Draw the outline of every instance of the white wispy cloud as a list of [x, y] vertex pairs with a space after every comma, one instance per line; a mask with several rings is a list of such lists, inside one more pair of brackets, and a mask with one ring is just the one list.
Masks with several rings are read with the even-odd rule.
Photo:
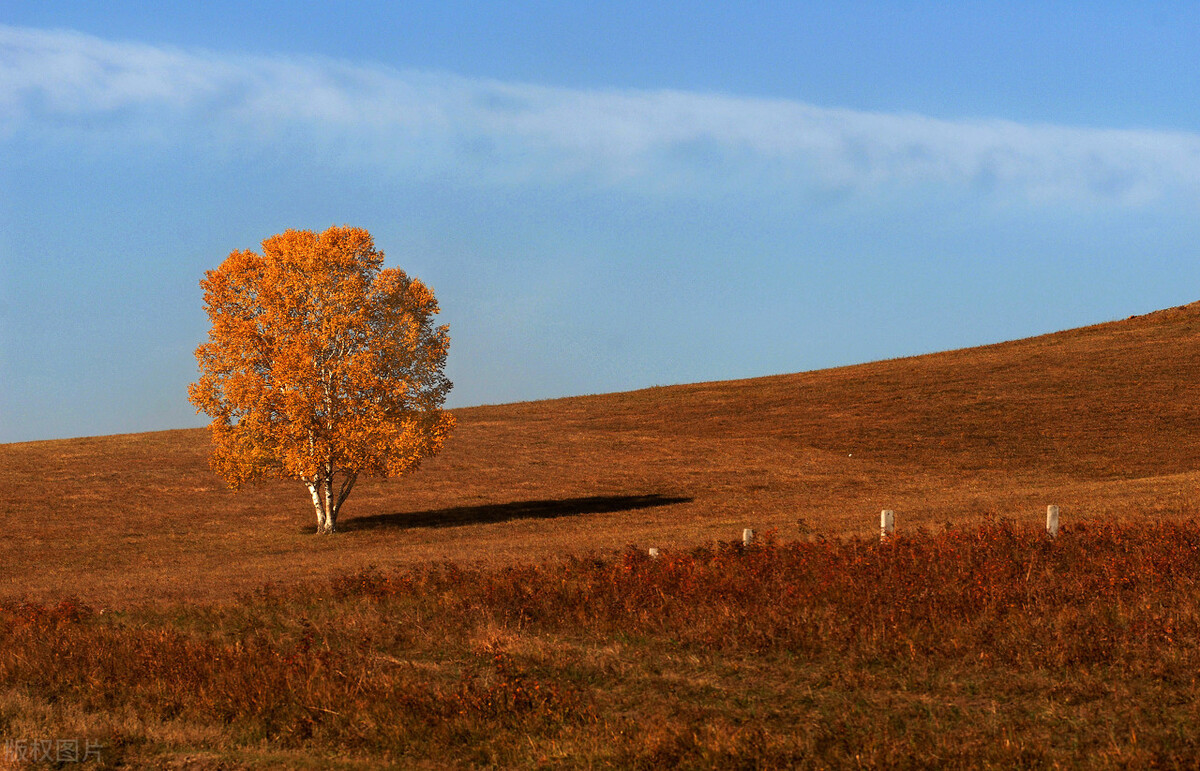
[[409, 171], [456, 174], [488, 181], [539, 180], [554, 182], [573, 177], [682, 192], [709, 185], [746, 183], [855, 191], [928, 186], [1033, 200], [1064, 200], [1135, 205], [1171, 197], [1200, 200], [1200, 134], [1033, 125], [1000, 120], [952, 120], [821, 107], [801, 102], [675, 91], [563, 89], [315, 58], [250, 56], [109, 41], [77, 33], [0, 26], [0, 138], [44, 136], [66, 141], [202, 142], [288, 146], [303, 142], [347, 160]]

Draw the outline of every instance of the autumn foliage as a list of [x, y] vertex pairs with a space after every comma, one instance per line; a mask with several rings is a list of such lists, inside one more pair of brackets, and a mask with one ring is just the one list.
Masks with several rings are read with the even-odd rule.
[[360, 475], [396, 476], [416, 468], [421, 460], [439, 451], [455, 421], [440, 408], [452, 385], [443, 373], [449, 342], [447, 327], [432, 325], [438, 306], [431, 288], [398, 269], [383, 269], [384, 254], [375, 249], [372, 237], [365, 229], [335, 226], [321, 232], [289, 230], [262, 241], [262, 254], [237, 250], [200, 282], [212, 327], [207, 341], [195, 350], [202, 376], [189, 387], [189, 400], [211, 418], [212, 467], [234, 487], [263, 478], [296, 478], [307, 484], [317, 513], [318, 532], [333, 532], [340, 508]]

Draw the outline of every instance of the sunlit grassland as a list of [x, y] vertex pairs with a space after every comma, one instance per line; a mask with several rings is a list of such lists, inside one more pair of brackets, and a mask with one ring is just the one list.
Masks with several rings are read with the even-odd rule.
[[[207, 468], [205, 433], [195, 430], [0, 445], [0, 739], [88, 738], [104, 745], [103, 764], [215, 767], [644, 767], [1011, 766], [1193, 767], [1200, 757], [1196, 523], [1200, 484], [1200, 306], [993, 346], [809, 373], [458, 410], [459, 427], [441, 455], [404, 480], [361, 483], [345, 506], [340, 534], [317, 538], [306, 490], [285, 481], [231, 493]], [[897, 539], [880, 545], [876, 530], [883, 507], [897, 511]], [[1061, 507], [1064, 532], [1052, 541], [1041, 527], [1048, 503]], [[746, 549], [735, 542], [744, 527], [774, 534]]]
[[408, 478], [361, 482], [342, 513], [343, 534], [330, 539], [311, 538], [315, 520], [307, 492], [299, 482], [277, 482], [233, 493], [207, 468], [207, 436], [202, 429], [0, 445], [0, 596], [51, 599], [76, 591], [107, 605], [171, 599], [228, 600], [267, 581], [308, 581], [373, 564], [384, 568], [441, 559], [500, 565], [626, 545], [684, 548], [737, 537], [745, 526], [794, 538], [811, 529], [830, 536], [866, 536], [877, 526], [879, 509], [896, 509], [900, 528], [965, 525], [993, 515], [1035, 525], [1049, 503], [1061, 506], [1064, 522], [1137, 516], [1191, 518], [1200, 508], [1200, 309], [1188, 306], [1123, 321], [981, 348], [799, 374], [456, 410], [459, 426], [441, 454]]
[[346, 765], [557, 767], [825, 767], [831, 765], [1157, 766], [1193, 765], [1200, 752], [1200, 532], [1188, 525], [1155, 523], [1069, 527], [1056, 538], [1002, 519], [972, 528], [906, 535], [888, 542], [854, 539], [719, 544], [650, 559], [639, 551], [520, 567], [468, 569], [446, 563], [348, 574], [325, 584], [261, 590], [233, 605], [171, 605], [103, 613], [69, 599], [53, 605], [9, 603], [0, 615], [0, 732], [9, 735], [80, 735], [105, 746], [106, 762], [140, 764], [187, 756], [203, 764], [268, 767], [320, 758]]

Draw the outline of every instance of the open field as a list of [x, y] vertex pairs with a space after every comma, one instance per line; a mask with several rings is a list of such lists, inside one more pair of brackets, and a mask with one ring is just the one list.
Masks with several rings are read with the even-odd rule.
[[219, 768], [564, 768], [1093, 767], [1097, 768], [1194, 767], [1200, 757], [1200, 532], [1190, 524], [1161, 523], [1148, 527], [1075, 525], [1052, 540], [1042, 532], [1001, 522], [899, 537], [887, 543], [855, 539], [708, 547], [649, 558], [640, 551], [538, 566], [473, 569], [431, 565], [384, 573], [369, 570], [307, 587], [260, 591], [236, 604], [151, 607], [102, 613], [73, 602], [0, 605], [0, 734], [28, 742], [66, 736], [110, 767]]
[[0, 597], [52, 598], [71, 592], [111, 606], [154, 600], [228, 600], [263, 583], [318, 579], [371, 565], [383, 568], [440, 559], [499, 565], [636, 545], [680, 548], [738, 537], [742, 528], [775, 529], [784, 540], [812, 530], [829, 536], [870, 534], [877, 526], [880, 508], [896, 509], [900, 529], [970, 523], [992, 514], [1037, 524], [1050, 502], [1061, 506], [1064, 523], [1102, 517], [1192, 517], [1200, 508], [1200, 304], [1127, 320], [999, 345], [802, 374], [458, 410], [459, 427], [441, 455], [404, 480], [361, 483], [344, 508], [341, 536], [313, 538], [314, 517], [307, 493], [299, 483], [277, 483], [232, 493], [208, 470], [206, 432], [193, 430], [0, 445]]
[[[0, 763], [64, 738], [94, 766], [136, 768], [445, 768], [1197, 767], [1200, 758], [1200, 492], [1200, 304], [1112, 323], [1000, 345], [796, 375], [459, 410], [459, 427], [443, 454], [409, 479], [360, 485], [345, 506], [341, 534], [317, 538], [307, 495], [298, 484], [273, 484], [232, 494], [208, 471], [203, 430], [0, 445], [0, 728]], [[898, 536], [881, 545], [877, 535], [879, 509], [897, 510]], [[1065, 529], [1053, 540], [1042, 528], [1047, 503], [1060, 505]], [[747, 525], [766, 535], [747, 549], [733, 541]]]

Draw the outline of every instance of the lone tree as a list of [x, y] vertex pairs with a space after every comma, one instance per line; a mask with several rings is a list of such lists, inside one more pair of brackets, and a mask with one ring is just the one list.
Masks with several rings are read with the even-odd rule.
[[247, 481], [271, 478], [297, 478], [308, 486], [316, 512], [318, 533], [334, 532], [339, 510], [361, 475], [396, 476], [416, 468], [423, 459], [439, 451], [455, 420], [440, 408], [452, 385], [443, 373], [449, 342], [448, 327], [432, 325], [439, 306], [430, 288], [398, 269], [382, 269], [384, 258], [365, 229], [335, 226], [321, 232], [289, 230], [262, 241], [263, 254], [237, 250], [200, 282], [212, 328], [196, 352], [202, 376], [188, 388], [190, 402], [211, 417], [212, 467], [235, 489]]

